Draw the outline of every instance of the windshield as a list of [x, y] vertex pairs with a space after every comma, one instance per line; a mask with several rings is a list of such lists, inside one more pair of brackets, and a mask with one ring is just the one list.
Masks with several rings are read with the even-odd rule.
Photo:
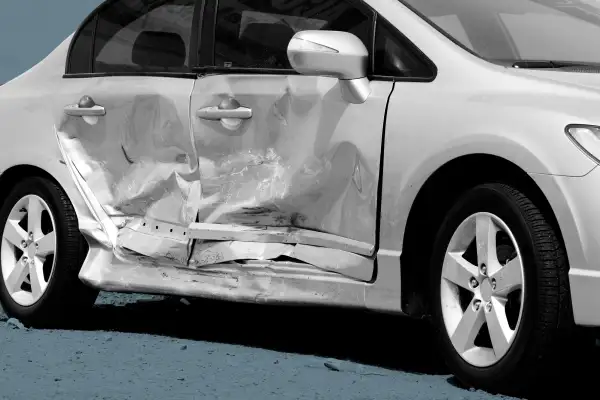
[[600, 64], [600, 0], [402, 0], [451, 37], [480, 56], [491, 61], [506, 62], [524, 60], [557, 61]]

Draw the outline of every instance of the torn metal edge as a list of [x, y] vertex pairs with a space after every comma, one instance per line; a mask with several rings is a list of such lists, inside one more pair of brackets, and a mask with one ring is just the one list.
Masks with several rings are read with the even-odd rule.
[[[75, 166], [72, 161], [67, 155], [62, 143], [56, 126], [54, 126], [54, 130], [59, 149], [67, 167], [72, 177], [74, 182], [88, 207], [106, 234], [111, 247], [115, 246], [117, 241], [118, 231], [117, 227], [112, 222], [110, 218], [105, 212], [102, 207], [89, 188]], [[85, 227], [80, 225], [80, 229], [84, 234], [85, 230]], [[103, 244], [109, 244], [104, 242]]]
[[194, 239], [254, 242], [302, 244], [320, 247], [326, 247], [367, 256], [373, 255], [374, 249], [374, 245], [368, 244], [354, 240], [340, 237], [327, 233], [295, 228], [257, 227], [237, 225], [227, 225], [200, 223], [193, 223], [189, 225], [189, 236]]

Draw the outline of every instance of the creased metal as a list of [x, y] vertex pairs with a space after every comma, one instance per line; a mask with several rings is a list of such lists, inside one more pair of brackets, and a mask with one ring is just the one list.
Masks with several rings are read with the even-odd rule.
[[[358, 106], [343, 100], [337, 79], [305, 76], [249, 76], [229, 74], [222, 76], [207, 76], [197, 82], [192, 99], [192, 110], [201, 109], [234, 97], [242, 106], [252, 109], [253, 117], [245, 121], [233, 132], [217, 121], [208, 121], [197, 118], [193, 121], [194, 139], [199, 158], [203, 199], [199, 207], [199, 224], [192, 224], [191, 233], [195, 238], [204, 240], [217, 239], [249, 241], [298, 243], [335, 248], [364, 255], [372, 255], [375, 247], [377, 195], [383, 119], [386, 101], [391, 89], [389, 83], [373, 82], [373, 92], [368, 102]], [[363, 112], [379, 116], [368, 120], [360, 118]], [[227, 238], [225, 230], [233, 234]]]
[[165, 93], [129, 94], [128, 86], [124, 88], [124, 92], [103, 98], [102, 83], [101, 79], [96, 89], [99, 93], [93, 96], [95, 101], [106, 108], [106, 116], [82, 118], [65, 115], [57, 129], [59, 140], [67, 155], [105, 212], [110, 216], [123, 215], [145, 217], [186, 225], [195, 220], [200, 190], [200, 183], [194, 147], [190, 139], [187, 107], [177, 104]]
[[241, 260], [272, 260], [283, 256], [310, 264], [320, 269], [340, 274], [357, 280], [368, 281], [372, 279], [374, 270], [374, 264], [373, 260], [351, 253], [340, 250], [298, 244], [268, 243], [259, 243], [232, 241], [214, 241], [195, 244], [189, 264], [193, 268], [199, 268], [211, 265]]
[[348, 239], [331, 234], [303, 229], [282, 227], [252, 226], [198, 223], [192, 223], [189, 227], [189, 233], [191, 238], [204, 240], [233, 240], [249, 242], [270, 243], [300, 243], [310, 245], [335, 248], [341, 250], [366, 255], [372, 254], [373, 246], [359, 241]]
[[[308, 77], [277, 77], [265, 87], [267, 95], [236, 94], [235, 98], [252, 107], [252, 117], [234, 130], [218, 121], [207, 121], [195, 117], [195, 110], [220, 104], [227, 96], [212, 94], [223, 93], [211, 84], [214, 77], [205, 77], [190, 85], [189, 80], [166, 79], [148, 88], [146, 77], [128, 78], [128, 85], [117, 92], [114, 79], [96, 78], [78, 93], [85, 93], [106, 110], [106, 115], [81, 117], [63, 114], [56, 126], [56, 134], [65, 159], [82, 193], [110, 240], [115, 262], [153, 267], [185, 268], [201, 271], [229, 262], [277, 262], [282, 257], [348, 279], [367, 282], [373, 278], [377, 190], [381, 127], [375, 127], [372, 134], [362, 135], [369, 125], [354, 112], [347, 114], [351, 105], [342, 99], [335, 79]], [[383, 86], [373, 96], [372, 108], [383, 113], [387, 92]], [[197, 107], [199, 89], [205, 98], [202, 107]], [[92, 241], [101, 235], [83, 232]], [[233, 83], [227, 79], [219, 78], [220, 83]], [[87, 269], [81, 276], [94, 275]]]

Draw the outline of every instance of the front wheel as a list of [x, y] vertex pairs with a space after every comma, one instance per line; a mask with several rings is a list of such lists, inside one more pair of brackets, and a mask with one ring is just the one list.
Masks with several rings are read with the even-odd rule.
[[439, 331], [440, 349], [447, 364], [457, 378], [468, 385], [482, 388], [493, 392], [516, 393], [532, 387], [559, 369], [560, 351], [572, 330], [573, 322], [568, 283], [568, 267], [564, 249], [552, 227], [542, 212], [525, 194], [505, 184], [485, 184], [470, 190], [450, 210], [437, 235], [431, 264], [432, 274], [433, 320]]
[[92, 306], [99, 292], [84, 285], [77, 277], [86, 253], [85, 242], [78, 228], [77, 219], [74, 209], [63, 190], [53, 182], [39, 177], [31, 177], [23, 180], [15, 186], [0, 209], [0, 225], [2, 232], [0, 247], [0, 302], [8, 315], [20, 319], [25, 325], [40, 326], [57, 326], [77, 317], [77, 312]]

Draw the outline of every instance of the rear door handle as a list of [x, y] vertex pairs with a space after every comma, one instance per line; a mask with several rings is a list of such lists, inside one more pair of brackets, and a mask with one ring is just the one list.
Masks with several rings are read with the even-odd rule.
[[86, 116], [104, 116], [106, 112], [105, 108], [101, 106], [96, 104], [92, 98], [88, 96], [83, 96], [80, 100], [78, 104], [69, 105], [65, 106], [64, 111], [66, 115], [79, 117]]
[[199, 118], [207, 120], [238, 119], [243, 119], [243, 120], [252, 118], [252, 109], [241, 106], [237, 100], [230, 98], [224, 100], [217, 106], [213, 106], [207, 107], [197, 110], [196, 115]]

